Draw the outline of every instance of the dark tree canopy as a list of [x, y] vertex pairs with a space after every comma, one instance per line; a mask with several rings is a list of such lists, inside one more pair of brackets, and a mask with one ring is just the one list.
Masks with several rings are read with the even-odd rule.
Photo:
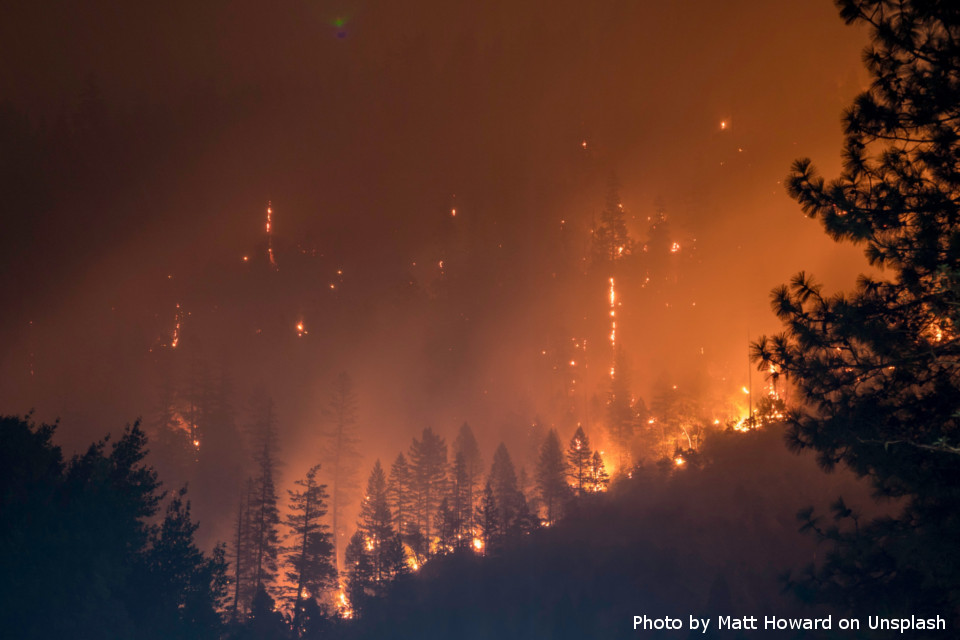
[[862, 276], [853, 293], [829, 295], [804, 272], [773, 292], [773, 308], [785, 325], [785, 333], [756, 342], [753, 354], [763, 367], [773, 365], [798, 388], [806, 404], [791, 416], [788, 438], [791, 447], [816, 451], [824, 468], [842, 464], [871, 479], [880, 495], [903, 499], [900, 516], [863, 525], [841, 500], [835, 506], [835, 523], [828, 527], [810, 513], [803, 514], [805, 526], [834, 542], [834, 552], [802, 585], [807, 593], [854, 607], [885, 607], [892, 611], [960, 614], [960, 557], [955, 548], [960, 535], [960, 352], [958, 333], [960, 298], [960, 8], [955, 1], [915, 0], [893, 3], [876, 0], [841, 0], [838, 4], [843, 20], [871, 28], [871, 43], [863, 57], [873, 81], [844, 115], [844, 168], [839, 178], [826, 183], [806, 159], [795, 162], [788, 184], [790, 192], [809, 216], [818, 219], [832, 238], [861, 245], [870, 263], [880, 272]]
[[0, 417], [0, 588], [0, 630], [15, 638], [218, 638], [220, 627], [218, 610], [225, 587], [223, 549], [219, 547], [207, 558], [194, 543], [196, 528], [183, 490], [166, 502], [162, 519], [154, 520], [165, 501], [155, 472], [143, 463], [146, 452], [146, 436], [136, 423], [114, 441], [105, 438], [65, 464], [60, 449], [52, 443], [55, 426], [36, 425], [16, 417]]

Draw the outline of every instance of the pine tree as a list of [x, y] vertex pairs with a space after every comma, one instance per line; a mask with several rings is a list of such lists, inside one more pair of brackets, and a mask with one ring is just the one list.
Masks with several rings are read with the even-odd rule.
[[633, 242], [629, 236], [626, 224], [626, 216], [619, 194], [619, 185], [617, 179], [612, 177], [609, 185], [604, 209], [601, 211], [599, 221], [595, 222], [591, 240], [591, 251], [594, 263], [610, 263], [621, 259], [631, 254], [633, 250]]
[[411, 520], [414, 516], [414, 505], [412, 489], [412, 476], [404, 453], [400, 453], [392, 464], [387, 485], [388, 505], [393, 516], [393, 528], [403, 538], [407, 537], [411, 531]]
[[364, 539], [364, 552], [368, 557], [371, 568], [372, 584], [379, 587], [393, 578], [392, 563], [390, 558], [391, 546], [395, 538], [395, 532], [392, 525], [392, 516], [389, 508], [386, 481], [380, 461], [377, 459], [368, 480], [365, 495], [362, 501], [358, 527]]
[[445, 442], [428, 427], [424, 429], [420, 440], [414, 439], [409, 453], [412, 469], [414, 492], [416, 499], [416, 520], [418, 529], [424, 532], [425, 555], [429, 555], [432, 543], [432, 534], [431, 525], [435, 518], [436, 511], [445, 492], [447, 468], [447, 447]]
[[804, 404], [789, 416], [788, 441], [794, 450], [813, 449], [825, 469], [843, 465], [872, 481], [879, 495], [899, 500], [903, 508], [897, 516], [865, 523], [841, 501], [834, 505], [835, 524], [823, 526], [810, 510], [801, 514], [806, 527], [831, 543], [832, 553], [798, 586], [816, 599], [845, 604], [851, 612], [866, 609], [921, 616], [949, 612], [955, 624], [960, 623], [960, 557], [955, 550], [960, 534], [960, 420], [960, 373], [958, 326], [960, 322], [960, 161], [960, 12], [956, 3], [914, 0], [892, 3], [875, 0], [839, 0], [842, 19], [872, 28], [872, 43], [863, 57], [873, 80], [844, 116], [844, 168], [839, 178], [826, 184], [806, 159], [794, 163], [788, 190], [809, 216], [819, 219], [832, 239], [863, 245], [870, 264], [884, 270], [883, 276], [861, 276], [854, 292], [830, 296], [804, 272], [773, 292], [773, 308], [786, 326], [785, 334], [757, 341], [753, 352], [764, 370], [772, 364], [795, 385]]
[[569, 486], [566, 481], [567, 467], [556, 430], [550, 429], [541, 447], [536, 473], [537, 485], [541, 501], [545, 511], [544, 515], [547, 523], [553, 524], [558, 520], [569, 497]]
[[491, 483], [488, 479], [485, 485], [482, 497], [477, 509], [477, 519], [480, 530], [480, 537], [482, 541], [484, 554], [489, 553], [498, 546], [502, 538], [498, 510]]
[[251, 507], [256, 490], [254, 479], [250, 478], [240, 493], [234, 527], [232, 546], [232, 563], [233, 598], [231, 608], [231, 615], [234, 620], [239, 620], [241, 612], [247, 608], [254, 594], [252, 583], [255, 575], [253, 570], [256, 560], [256, 555], [251, 533], [253, 522]]
[[591, 461], [593, 456], [588, 439], [579, 425], [571, 440], [567, 450], [568, 473], [573, 481], [573, 485], [578, 496], [582, 494], [589, 483]]
[[606, 471], [604, 463], [599, 451], [594, 451], [590, 463], [585, 489], [591, 492], [600, 492], [606, 490], [609, 483], [609, 476]]
[[288, 490], [289, 508], [284, 524], [288, 528], [290, 544], [284, 548], [287, 568], [286, 577], [289, 585], [295, 585], [287, 599], [293, 603], [293, 615], [292, 626], [295, 633], [299, 638], [304, 602], [308, 600], [317, 601], [336, 584], [336, 571], [333, 560], [333, 547], [329, 527], [321, 521], [327, 512], [327, 497], [326, 486], [318, 482], [317, 477], [321, 465], [314, 465], [303, 478], [296, 481], [299, 490]]
[[252, 586], [255, 593], [261, 587], [269, 593], [276, 577], [280, 542], [278, 528], [280, 521], [275, 481], [278, 464], [276, 458], [278, 447], [278, 438], [276, 420], [271, 399], [267, 399], [259, 409], [257, 418], [251, 429], [253, 436], [253, 455], [256, 471], [254, 478], [254, 490], [251, 495], [248, 507], [251, 521], [249, 531], [250, 540], [254, 560], [252, 564], [253, 575]]
[[468, 423], [464, 422], [461, 426], [454, 444], [454, 457], [462, 456], [465, 475], [465, 482], [460, 482], [463, 496], [462, 513], [463, 529], [469, 532], [473, 531], [475, 508], [480, 494], [483, 475], [483, 463], [478, 444]]
[[357, 448], [359, 441], [356, 424], [358, 403], [350, 376], [343, 372], [338, 375], [328, 396], [323, 412], [324, 428], [321, 434], [322, 442], [320, 454], [331, 495], [330, 511], [332, 520], [332, 530], [335, 562], [339, 573], [340, 561], [340, 540], [344, 526], [343, 517], [343, 510], [348, 505], [350, 497], [358, 486], [357, 476], [360, 456]]
[[514, 525], [519, 509], [522, 495], [519, 491], [515, 469], [508, 451], [505, 445], [501, 443], [495, 452], [489, 478], [496, 507], [496, 516], [499, 526], [499, 539], [504, 539]]
[[345, 550], [344, 559], [346, 570], [346, 594], [356, 617], [361, 617], [369, 598], [374, 597], [374, 569], [370, 555], [367, 551], [363, 533], [358, 529], [351, 537]]
[[459, 547], [467, 545], [472, 534], [473, 509], [472, 502], [473, 494], [469, 468], [463, 452], [457, 452], [451, 470], [449, 501], [449, 511], [448, 522], [452, 527], [450, 534], [453, 539], [453, 547]]

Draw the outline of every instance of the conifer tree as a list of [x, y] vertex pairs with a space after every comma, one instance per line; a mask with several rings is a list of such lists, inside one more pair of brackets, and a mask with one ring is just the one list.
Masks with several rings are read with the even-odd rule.
[[251, 568], [253, 572], [252, 586], [255, 592], [262, 587], [269, 594], [277, 574], [277, 564], [280, 544], [278, 527], [280, 522], [275, 482], [278, 464], [276, 458], [278, 447], [278, 438], [276, 420], [272, 400], [267, 399], [259, 409], [257, 418], [251, 429], [253, 436], [253, 455], [256, 473], [253, 479], [254, 487], [248, 506], [250, 517], [250, 542], [254, 559]]
[[391, 467], [387, 485], [388, 504], [393, 518], [393, 526], [396, 533], [405, 539], [411, 531], [411, 525], [415, 507], [413, 497], [411, 472], [404, 453], [399, 453]]
[[351, 379], [347, 373], [341, 372], [337, 377], [328, 395], [326, 404], [323, 409], [323, 428], [321, 434], [320, 458], [324, 468], [324, 475], [330, 490], [330, 512], [332, 523], [331, 532], [333, 541], [335, 562], [339, 573], [341, 549], [340, 541], [344, 530], [343, 511], [358, 486], [359, 459], [357, 427], [357, 408], [358, 402]]
[[599, 451], [594, 451], [590, 463], [587, 480], [585, 487], [589, 492], [600, 492], [606, 490], [609, 480], [609, 476], [607, 472], [602, 458]]
[[556, 430], [550, 429], [541, 447], [536, 474], [537, 478], [537, 485], [543, 507], [546, 523], [554, 524], [560, 516], [569, 496], [569, 486], [566, 481], [567, 467]]
[[391, 563], [389, 556], [395, 536], [395, 532], [392, 526], [392, 518], [389, 508], [386, 481], [380, 461], [377, 459], [368, 480], [365, 495], [362, 501], [358, 527], [364, 539], [364, 552], [368, 555], [371, 568], [371, 579], [375, 585], [379, 585], [392, 578]]
[[299, 636], [305, 600], [311, 600], [315, 602], [336, 584], [336, 571], [333, 560], [333, 547], [329, 528], [322, 520], [327, 512], [327, 499], [326, 486], [317, 481], [320, 465], [314, 465], [307, 473], [305, 477], [296, 481], [297, 490], [288, 490], [289, 500], [289, 509], [284, 523], [289, 531], [289, 544], [285, 547], [288, 584], [293, 585], [293, 593], [287, 598], [293, 603], [293, 614], [292, 625], [295, 635]]
[[447, 471], [447, 447], [445, 441], [428, 427], [423, 430], [420, 440], [414, 439], [410, 449], [409, 456], [412, 469], [414, 492], [416, 500], [416, 520], [418, 529], [424, 533], [425, 554], [429, 555], [431, 550], [433, 530], [431, 529], [437, 509], [444, 495]]
[[488, 479], [485, 485], [482, 497], [477, 509], [477, 520], [480, 530], [480, 537], [483, 543], [484, 553], [488, 553], [499, 545], [501, 538], [501, 528], [498, 510], [491, 483]]
[[629, 236], [626, 224], [626, 215], [619, 194], [619, 185], [617, 180], [614, 176], [610, 181], [606, 198], [605, 206], [595, 224], [592, 232], [591, 251], [594, 263], [608, 263], [616, 261], [630, 255], [633, 250], [633, 242]]
[[593, 454], [590, 448], [589, 441], [582, 428], [578, 426], [568, 446], [567, 453], [568, 473], [573, 482], [573, 486], [578, 496], [582, 494], [589, 483], [591, 462]]
[[505, 445], [501, 443], [495, 452], [489, 478], [496, 507], [496, 517], [499, 527], [499, 538], [502, 539], [506, 537], [514, 525], [520, 506], [522, 495], [519, 491], [515, 469], [508, 451]]
[[802, 593], [858, 611], [866, 609], [920, 617], [949, 611], [955, 625], [960, 621], [960, 560], [955, 543], [960, 537], [960, 455], [960, 359], [960, 204], [957, 197], [960, 184], [960, 10], [955, 2], [921, 1], [839, 0], [841, 18], [870, 28], [872, 41], [863, 58], [873, 80], [844, 115], [844, 168], [838, 179], [826, 183], [806, 159], [796, 161], [788, 181], [789, 191], [809, 216], [818, 219], [833, 239], [863, 245], [868, 261], [883, 273], [861, 277], [853, 293], [830, 295], [805, 272], [773, 292], [773, 308], [785, 325], [784, 334], [759, 340], [753, 350], [763, 370], [772, 365], [795, 385], [803, 402], [789, 417], [788, 444], [796, 450], [813, 449], [825, 469], [843, 465], [870, 479], [879, 495], [899, 500], [902, 510], [895, 516], [866, 523], [840, 500], [834, 506], [834, 523], [827, 527], [810, 511], [802, 513], [803, 525], [831, 543], [831, 555], [798, 583]]
[[483, 476], [483, 463], [478, 444], [468, 423], [464, 422], [461, 426], [454, 444], [454, 458], [458, 455], [462, 456], [466, 481], [461, 483], [461, 487], [464, 499], [462, 520], [464, 530], [473, 531], [475, 508], [480, 496]]

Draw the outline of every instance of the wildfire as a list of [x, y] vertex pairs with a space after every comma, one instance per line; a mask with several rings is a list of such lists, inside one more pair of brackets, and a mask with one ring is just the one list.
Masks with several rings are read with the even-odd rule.
[[473, 548], [478, 552], [482, 552], [484, 545], [483, 540], [478, 537], [474, 537], [472, 543]]
[[266, 219], [265, 228], [268, 240], [268, 247], [267, 251], [270, 264], [277, 270], [277, 265], [272, 245], [272, 205], [270, 201], [268, 201], [268, 205], [266, 213]]
[[[611, 328], [609, 337], [611, 348], [615, 350], [616, 344], [616, 331], [617, 327], [616, 320], [616, 306], [618, 304], [614, 277], [609, 277], [609, 313], [611, 320]], [[612, 379], [615, 375], [615, 367], [611, 365], [610, 374]]]
[[680, 467], [684, 466], [686, 464], [686, 460], [681, 456], [677, 456], [674, 460], [675, 466]]
[[178, 302], [176, 305], [175, 324], [171, 341], [171, 348], [177, 348], [180, 338], [182, 315], [181, 306]]
[[337, 608], [338, 612], [342, 618], [349, 619], [353, 617], [353, 611], [342, 587], [337, 594]]
[[297, 323], [295, 327], [298, 337], [302, 337], [308, 333], [306, 329], [303, 321], [302, 320]]

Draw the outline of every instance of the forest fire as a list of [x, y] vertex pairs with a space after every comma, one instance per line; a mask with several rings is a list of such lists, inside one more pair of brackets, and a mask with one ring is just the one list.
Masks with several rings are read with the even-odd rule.
[[711, 618], [764, 611], [786, 620], [809, 605], [850, 622], [876, 611], [960, 620], [959, 523], [941, 515], [959, 512], [960, 274], [959, 14], [945, 2], [841, 0], [831, 3], [631, 3], [604, 1], [590, 12], [571, 0], [519, 6], [445, 3], [269, 6], [175, 1], [168, 11], [94, 0], [90, 3], [20, 3], [4, 15], [0, 176], [9, 213], [0, 242], [0, 381], [0, 574], [15, 588], [0, 612], [0, 637], [194, 638], [208, 640], [427, 638], [627, 637], [633, 608], [679, 607]]

